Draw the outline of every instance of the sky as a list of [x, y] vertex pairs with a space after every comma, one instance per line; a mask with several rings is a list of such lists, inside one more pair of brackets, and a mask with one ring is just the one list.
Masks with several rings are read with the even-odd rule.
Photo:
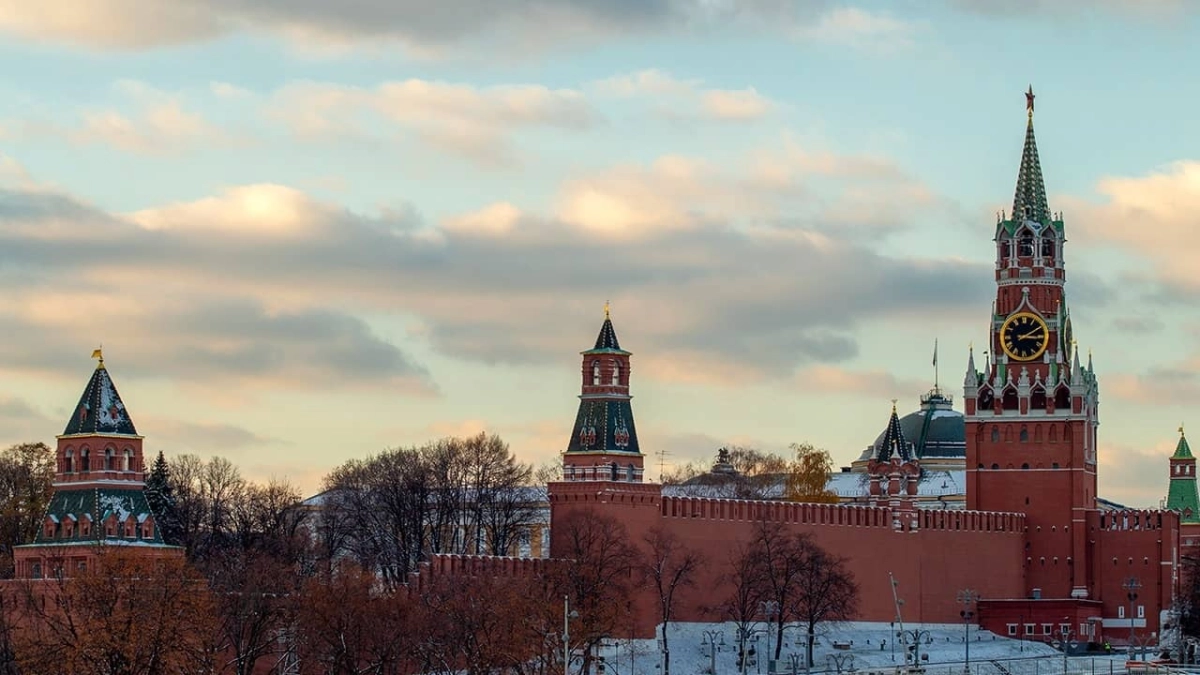
[[861, 0], [440, 0], [173, 0], [0, 1], [0, 441], [54, 441], [88, 379], [98, 345], [149, 453], [223, 455], [256, 480], [287, 479], [311, 494], [335, 465], [389, 448], [484, 430], [502, 435], [522, 460], [542, 465], [566, 447], [578, 401], [580, 351], [592, 346], [608, 301], [622, 346], [633, 352], [634, 411], [651, 478], [664, 466], [712, 458], [721, 445], [743, 444], [783, 453], [791, 442], [812, 442], [846, 465], [883, 429], [894, 397], [904, 412], [934, 385], [933, 343], [939, 343], [939, 383], [959, 399], [969, 344], [987, 342], [996, 212], [1010, 209], [1025, 127], [1025, 88], [1037, 93], [1035, 125], [1050, 204], [1067, 222], [1067, 296], [1081, 350], [1091, 350], [1100, 384], [1100, 496], [1154, 508], [1167, 492], [1167, 463], [1181, 422], [1200, 428], [1200, 282], [1193, 268], [1200, 255], [1200, 135], [1197, 130], [1200, 7], [1185, 0]]

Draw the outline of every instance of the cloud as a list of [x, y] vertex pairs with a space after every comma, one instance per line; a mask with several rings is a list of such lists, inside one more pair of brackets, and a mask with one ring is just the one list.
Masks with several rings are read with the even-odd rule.
[[923, 23], [906, 21], [886, 13], [876, 13], [854, 7], [836, 7], [825, 13], [814, 24], [798, 26], [796, 30], [802, 38], [873, 51], [891, 51], [913, 47], [915, 35], [926, 28]]
[[1142, 405], [1155, 405], [1188, 406], [1200, 403], [1200, 354], [1179, 362], [1151, 367], [1139, 374], [1116, 373], [1105, 376], [1104, 382], [1104, 393], [1127, 402]]
[[1169, 17], [1193, 11], [1197, 7], [1187, 0], [1010, 0], [1006, 2], [994, 2], [990, 0], [950, 0], [951, 6], [962, 10], [990, 15], [1025, 18], [1047, 15], [1066, 17], [1089, 17], [1098, 12], [1116, 13], [1129, 16], [1156, 17]]
[[[0, 345], [0, 362], [15, 371], [77, 374], [74, 357], [102, 340], [116, 347], [111, 354], [136, 354], [121, 370], [134, 376], [175, 378], [190, 385], [220, 388], [234, 381], [241, 387], [318, 389], [356, 387], [384, 387], [423, 395], [435, 390], [428, 372], [401, 349], [378, 335], [361, 317], [345, 311], [335, 302], [308, 305], [301, 292], [292, 303], [274, 301], [243, 286], [220, 283], [229, 255], [237, 255], [245, 265], [290, 236], [296, 250], [320, 254], [313, 241], [336, 235], [329, 224], [355, 225], [333, 209], [313, 206], [285, 189], [250, 186], [231, 190], [226, 196], [124, 216], [104, 213], [62, 193], [9, 191], [0, 200], [1, 271], [21, 270], [26, 289], [0, 298], [0, 315], [11, 338]], [[371, 227], [386, 228], [399, 221], [380, 218]], [[296, 210], [289, 219], [287, 205]]]
[[[595, 328], [595, 305], [611, 297], [620, 329], [640, 356], [643, 371], [660, 378], [729, 384], [790, 379], [803, 366], [842, 363], [858, 354], [857, 329], [867, 318], [971, 311], [990, 294], [986, 266], [939, 258], [911, 259], [890, 255], [878, 246], [885, 234], [937, 215], [941, 202], [899, 168], [882, 159], [813, 153], [785, 142], [780, 149], [750, 153], [743, 161], [714, 166], [693, 157], [665, 157], [647, 165], [625, 165], [564, 180], [555, 209], [539, 215], [504, 202], [435, 223], [424, 222], [409, 205], [373, 214], [356, 213], [283, 185], [243, 185], [209, 197], [121, 214], [107, 214], [61, 192], [9, 190], [0, 202], [0, 270], [19, 268], [31, 291], [0, 298], [0, 316], [15, 338], [0, 347], [0, 363], [29, 370], [55, 370], [98, 340], [137, 354], [138, 374], [253, 387], [383, 386], [416, 393], [432, 390], [431, 378], [399, 342], [417, 340], [452, 358], [488, 363], [549, 363], [577, 350]], [[377, 335], [365, 316], [406, 317], [406, 335]]]
[[83, 108], [73, 122], [66, 124], [36, 120], [26, 120], [8, 124], [17, 135], [65, 138], [76, 145], [104, 145], [126, 152], [150, 155], [167, 155], [192, 149], [233, 142], [233, 138], [198, 114], [186, 109], [182, 96], [162, 91], [137, 81], [121, 80], [114, 84], [114, 90], [124, 101], [119, 107]]
[[1160, 508], [1159, 500], [1164, 499], [1167, 483], [1168, 459], [1173, 452], [1177, 439], [1164, 435], [1163, 440], [1157, 442], [1150, 448], [1100, 443], [1098, 458], [1103, 469], [1100, 475], [1099, 496], [1135, 508]]
[[40, 441], [60, 430], [55, 421], [48, 417], [23, 398], [0, 394], [0, 431], [0, 445], [6, 447], [11, 444]]
[[295, 134], [302, 137], [344, 136], [393, 137], [396, 130], [432, 147], [491, 165], [508, 165], [515, 162], [511, 136], [520, 130], [536, 128], [575, 131], [589, 129], [598, 123], [599, 117], [579, 90], [551, 89], [538, 85], [512, 85], [478, 88], [469, 85], [414, 79], [382, 83], [372, 89], [317, 82], [292, 83], [275, 92], [267, 105], [268, 116], [282, 122]]
[[904, 42], [910, 32], [907, 24], [889, 16], [819, 0], [808, 2], [782, 2], [778, 0], [740, 0], [734, 3], [705, 0], [512, 0], [499, 4], [482, 0], [443, 0], [434, 4], [412, 0], [356, 0], [335, 4], [306, 0], [181, 0], [165, 3], [154, 0], [69, 0], [33, 5], [16, 0], [0, 0], [0, 29], [28, 39], [80, 45], [93, 49], [138, 50], [210, 40], [242, 32], [281, 35], [309, 53], [339, 53], [355, 45], [404, 50], [410, 57], [439, 58], [470, 56], [490, 60], [528, 57], [551, 48], [578, 48], [631, 36], [742, 31], [756, 35], [767, 29], [807, 41], [812, 39], [876, 48], [882, 43]]
[[1194, 273], [1194, 261], [1200, 254], [1200, 241], [1194, 235], [1194, 214], [1200, 211], [1200, 162], [1185, 160], [1168, 165], [1148, 175], [1136, 177], [1105, 177], [1097, 183], [1096, 192], [1103, 198], [1099, 203], [1070, 197], [1063, 199], [1064, 208], [1073, 214], [1072, 220], [1085, 236], [1080, 239], [1111, 248], [1133, 258], [1137, 265], [1131, 279], [1151, 284], [1150, 297], [1161, 301], [1200, 303], [1200, 284]]
[[724, 121], [753, 121], [765, 117], [778, 107], [777, 103], [759, 93], [752, 87], [741, 89], [721, 89], [705, 87], [700, 79], [679, 79], [666, 72], [656, 69], [648, 69], [616, 76], [594, 82], [585, 87], [600, 97], [609, 97], [645, 100], [659, 115], [672, 119], [694, 119]]
[[279, 440], [261, 436], [249, 430], [235, 425], [224, 423], [194, 422], [139, 414], [133, 410], [134, 421], [142, 435], [154, 438], [157, 446], [170, 448], [170, 454], [191, 453], [205, 456], [212, 453], [229, 454], [250, 448], [280, 444]]
[[807, 366], [796, 373], [796, 380], [806, 391], [817, 391], [829, 394], [838, 394], [861, 395], [874, 399], [896, 398], [906, 396], [927, 386], [927, 382], [912, 380], [901, 380], [891, 373], [881, 370], [859, 371], [821, 364]]

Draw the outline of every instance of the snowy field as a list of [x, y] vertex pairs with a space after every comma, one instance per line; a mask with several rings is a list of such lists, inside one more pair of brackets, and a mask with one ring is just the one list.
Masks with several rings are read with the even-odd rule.
[[[812, 673], [843, 673], [893, 675], [904, 666], [904, 647], [888, 624], [853, 622], [818, 628]], [[737, 660], [737, 631], [734, 624], [671, 623], [668, 635], [671, 654], [671, 675], [710, 675], [715, 664], [715, 675], [739, 675]], [[1064, 671], [1063, 653], [1042, 642], [1022, 641], [970, 628], [970, 662], [972, 675], [1062, 675]], [[924, 624], [904, 626], [907, 630], [922, 630], [920, 650], [926, 675], [963, 675], [965, 654], [963, 624]], [[662, 668], [657, 639], [639, 640], [614, 640], [602, 649], [606, 675], [661, 675]], [[1065, 665], [1068, 675], [1106, 675], [1125, 672], [1126, 655], [1071, 656]], [[794, 661], [798, 672], [804, 672], [804, 634], [799, 630], [790, 628], [785, 631], [785, 642], [775, 673], [792, 674]], [[774, 639], [759, 633], [750, 643], [755, 650], [745, 669], [746, 675], [764, 675], [770, 673], [769, 654], [773, 654]], [[718, 649], [714, 654], [709, 651], [710, 635], [715, 637]]]

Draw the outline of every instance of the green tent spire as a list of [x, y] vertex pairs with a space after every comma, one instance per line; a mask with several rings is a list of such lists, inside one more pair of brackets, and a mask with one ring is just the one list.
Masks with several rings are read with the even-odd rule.
[[1171, 476], [1166, 505], [1167, 509], [1178, 511], [1181, 515], [1181, 524], [1200, 524], [1200, 494], [1198, 494], [1195, 471], [1196, 461], [1191, 452], [1182, 425], [1178, 429], [1180, 436], [1175, 452], [1171, 458]]
[[1034, 96], [1031, 85], [1026, 94], [1027, 115], [1028, 119], [1027, 128], [1012, 210], [1012, 220], [1018, 223], [1029, 220], [1049, 225], [1051, 221], [1033, 126]]

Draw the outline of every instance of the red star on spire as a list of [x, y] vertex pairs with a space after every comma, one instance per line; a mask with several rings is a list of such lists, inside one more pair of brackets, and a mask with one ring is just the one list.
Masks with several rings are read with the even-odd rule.
[[1026, 98], [1027, 113], [1032, 114], [1034, 110], [1034, 102], [1035, 96], [1032, 90], [1031, 84], [1028, 90], [1025, 94]]

